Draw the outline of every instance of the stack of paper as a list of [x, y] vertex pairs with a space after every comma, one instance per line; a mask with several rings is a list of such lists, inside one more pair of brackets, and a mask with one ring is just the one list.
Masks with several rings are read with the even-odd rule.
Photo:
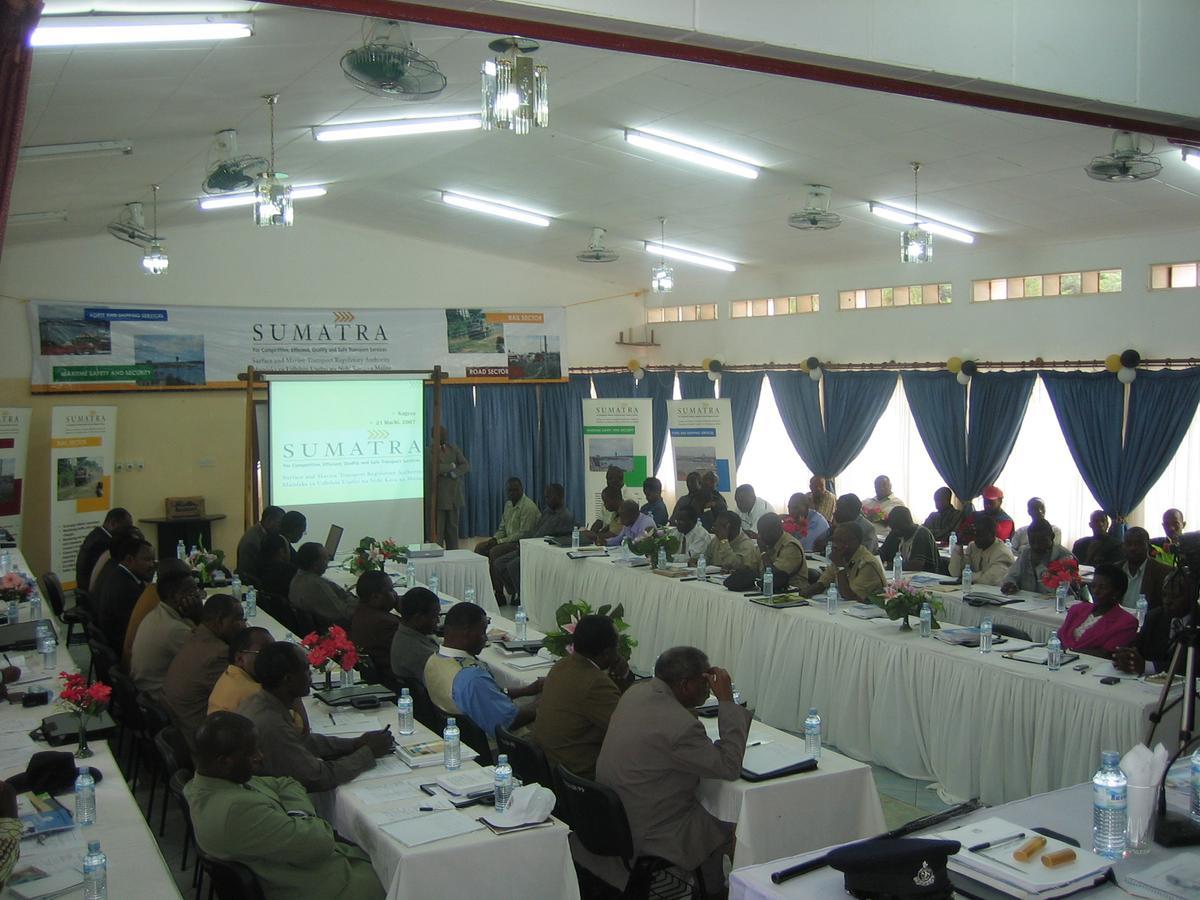
[[440, 738], [430, 740], [421, 740], [397, 743], [394, 752], [395, 756], [401, 761], [411, 768], [420, 768], [442, 764], [444, 760], [444, 744]]
[[1200, 895], [1200, 852], [1180, 853], [1141, 872], [1126, 876], [1124, 880], [1133, 889], [1147, 892], [1156, 897], [1170, 898], [1170, 900], [1191, 900]]
[[383, 825], [382, 830], [408, 846], [415, 846], [483, 829], [483, 824], [465, 814], [455, 811], [432, 812], [418, 817]]
[[448, 792], [456, 796], [479, 796], [489, 793], [493, 790], [495, 772], [493, 766], [462, 769], [438, 775], [436, 779], [436, 784]]
[[870, 603], [856, 603], [842, 609], [842, 612], [846, 615], [865, 620], [886, 617], [886, 612], [878, 606]]
[[[1041, 665], [1047, 665], [1048, 659], [1048, 652], [1046, 646], [1032, 646], [1022, 650], [1004, 654], [1005, 658]], [[1064, 665], [1079, 658], [1079, 654], [1063, 651], [1061, 657], [1061, 664]]]

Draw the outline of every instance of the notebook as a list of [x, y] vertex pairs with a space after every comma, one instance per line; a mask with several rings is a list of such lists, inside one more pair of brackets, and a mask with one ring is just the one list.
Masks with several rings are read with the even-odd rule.
[[408, 846], [415, 846], [484, 829], [483, 824], [467, 815], [457, 811], [443, 811], [381, 826], [384, 832]]
[[494, 785], [495, 772], [492, 766], [463, 769], [438, 775], [434, 781], [437, 785], [455, 796], [474, 796], [492, 792]]
[[[1048, 652], [1046, 646], [1032, 646], [1023, 650], [1004, 654], [1005, 658], [1040, 665], [1047, 665], [1048, 659]], [[1067, 651], [1062, 651], [1061, 658], [1061, 665], [1065, 665], [1078, 659], [1080, 655]]]
[[786, 742], [767, 741], [751, 742], [754, 746], [748, 745], [742, 762], [741, 777], [745, 780], [755, 782], [781, 777], [799, 772], [811, 771], [817, 769], [817, 761], [805, 752], [801, 744]]
[[29, 792], [18, 795], [18, 815], [22, 825], [22, 838], [69, 830], [74, 827], [74, 820], [71, 812], [49, 793], [36, 793]]
[[1125, 876], [1124, 883], [1139, 893], [1148, 893], [1150, 896], [1172, 900], [1191, 900], [1200, 895], [1200, 852], [1182, 852], [1149, 868], [1137, 873]]

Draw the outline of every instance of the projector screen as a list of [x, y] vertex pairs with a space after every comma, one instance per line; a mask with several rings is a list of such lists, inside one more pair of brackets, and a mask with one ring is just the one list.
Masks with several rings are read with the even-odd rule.
[[269, 503], [306, 514], [308, 525], [304, 541], [324, 542], [330, 524], [346, 528], [338, 554], [342, 556], [354, 548], [361, 537], [392, 538], [401, 543], [418, 543], [424, 539], [424, 456], [423, 383], [420, 378], [358, 377], [351, 379], [273, 377], [269, 389]]

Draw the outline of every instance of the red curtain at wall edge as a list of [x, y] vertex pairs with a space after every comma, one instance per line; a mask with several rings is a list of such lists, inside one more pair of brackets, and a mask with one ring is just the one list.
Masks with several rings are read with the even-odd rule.
[[2, 254], [13, 182], [20, 146], [33, 51], [28, 46], [30, 36], [38, 21], [43, 7], [42, 0], [0, 0], [0, 254]]

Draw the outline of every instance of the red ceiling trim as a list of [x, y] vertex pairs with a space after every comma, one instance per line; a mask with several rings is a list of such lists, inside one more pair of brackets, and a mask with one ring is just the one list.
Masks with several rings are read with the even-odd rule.
[[518, 34], [544, 40], [669, 59], [701, 63], [882, 92], [1109, 129], [1126, 130], [1166, 138], [1179, 143], [1200, 145], [1200, 129], [1129, 117], [916, 82], [898, 78], [747, 53], [601, 31], [593, 29], [392, 0], [273, 0], [275, 4], [405, 21], [498, 34]]

